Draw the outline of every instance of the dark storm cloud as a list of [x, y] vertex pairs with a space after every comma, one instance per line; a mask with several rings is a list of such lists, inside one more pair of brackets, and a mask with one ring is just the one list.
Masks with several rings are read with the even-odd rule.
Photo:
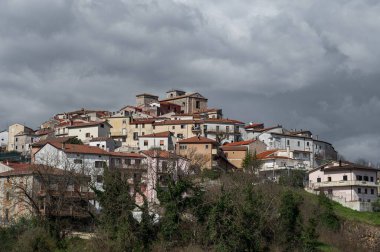
[[248, 121], [263, 121], [269, 124], [282, 124], [288, 128], [309, 128], [322, 138], [331, 141], [342, 154], [353, 160], [361, 156], [374, 161], [379, 160], [380, 69], [380, 20], [379, 16], [380, 6], [376, 1], [351, 0], [325, 1], [225, 1], [178, 0], [174, 1], [70, 0], [2, 0], [0, 4], [0, 128], [5, 128], [9, 123], [22, 122], [34, 127], [55, 113], [83, 107], [114, 110], [126, 104], [134, 103], [134, 95], [139, 92], [148, 92], [163, 95], [167, 89], [176, 88], [200, 92], [210, 98], [211, 105], [224, 108], [226, 116]]

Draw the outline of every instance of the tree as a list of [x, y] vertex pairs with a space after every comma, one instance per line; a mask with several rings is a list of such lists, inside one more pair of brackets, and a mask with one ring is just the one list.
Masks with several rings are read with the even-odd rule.
[[340, 222], [338, 217], [335, 213], [333, 209], [333, 202], [326, 196], [324, 192], [320, 192], [318, 196], [318, 202], [320, 207], [319, 216], [320, 222], [327, 227], [332, 230], [338, 230], [340, 226]]
[[242, 162], [242, 166], [245, 172], [253, 174], [258, 174], [260, 169], [262, 165], [262, 161], [261, 160], [257, 158], [256, 152], [255, 151], [253, 155], [248, 151], [247, 150], [246, 155]]
[[299, 205], [301, 201], [291, 190], [284, 192], [281, 198], [281, 202], [279, 207], [280, 219], [279, 217], [280, 240], [281, 243], [284, 247], [285, 251], [292, 251], [300, 247], [301, 235], [302, 228], [301, 219]]
[[83, 142], [79, 139], [75, 137], [73, 138], [71, 138], [65, 142], [68, 144], [74, 144], [83, 145]]

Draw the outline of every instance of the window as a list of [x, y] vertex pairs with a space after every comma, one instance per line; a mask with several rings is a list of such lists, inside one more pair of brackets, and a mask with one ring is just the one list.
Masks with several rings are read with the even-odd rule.
[[205, 148], [208, 149], [209, 147], [209, 145], [205, 145]]
[[126, 120], [124, 118], [122, 121], [123, 124], [126, 124]]
[[328, 177], [328, 182], [331, 182], [331, 177]]
[[138, 124], [137, 125], [136, 123], [135, 128], [138, 128]]
[[178, 147], [182, 150], [183, 150], [187, 149], [187, 145], [183, 144], [182, 144]]
[[88, 139], [90, 137], [90, 133], [86, 133], [85, 135]]
[[310, 143], [308, 142], [306, 143], [309, 148]]
[[146, 135], [145, 134], [145, 132], [142, 132], [142, 136]]
[[362, 176], [360, 175], [356, 175], [356, 180], [361, 181], [362, 180]]
[[374, 182], [374, 178], [372, 177], [370, 177], [370, 181], [373, 182]]
[[100, 144], [97, 144], [97, 147], [100, 147]]
[[152, 126], [153, 130], [155, 130], [155, 125]]
[[122, 142], [126, 142], [126, 137], [122, 137]]
[[181, 129], [185, 129], [185, 125], [183, 123], [181, 126]]
[[365, 181], [369, 181], [369, 180], [368, 176], [364, 176], [363, 179]]
[[15, 146], [16, 151], [18, 148], [18, 146]]
[[16, 136], [15, 141], [16, 142], [18, 142], [18, 138]]
[[300, 145], [300, 141], [297, 142], [298, 148]]
[[177, 134], [177, 138], [183, 138], [183, 134]]
[[343, 177], [343, 181], [347, 181], [347, 175], [344, 175]]
[[140, 165], [141, 164], [141, 160], [140, 159], [136, 159], [135, 161], [135, 165]]
[[148, 146], [148, 140], [144, 140], [144, 146]]
[[103, 176], [99, 175], [97, 175], [96, 178], [96, 182], [98, 183], [102, 183], [103, 181]]
[[145, 124], [142, 124], [142, 128], [145, 128]]
[[364, 190], [365, 195], [366, 194], [368, 193], [367, 188], [364, 189]]
[[160, 140], [160, 146], [164, 146], [164, 140]]
[[374, 192], [374, 189], [371, 189], [371, 193], [373, 196]]
[[219, 126], [216, 126], [216, 132], [219, 132]]
[[162, 164], [162, 172], [166, 172], [167, 170], [168, 165], [166, 161], [163, 161]]
[[138, 140], [138, 132], [134, 132], [133, 135], [133, 140]]
[[229, 132], [229, 126], [226, 126], [226, 132]]
[[289, 147], [290, 143], [290, 140], [287, 140], [287, 144]]
[[104, 161], [95, 161], [95, 168], [104, 168], [106, 166], [106, 162]]
[[82, 164], [83, 162], [83, 160], [79, 159], [74, 159], [74, 164]]
[[172, 127], [173, 131], [175, 128], [174, 124]]
[[100, 127], [103, 128], [104, 128], [104, 124], [100, 124]]
[[199, 109], [200, 109], [200, 101], [196, 101], [196, 108]]
[[360, 195], [361, 191], [361, 188], [358, 188], [358, 192]]

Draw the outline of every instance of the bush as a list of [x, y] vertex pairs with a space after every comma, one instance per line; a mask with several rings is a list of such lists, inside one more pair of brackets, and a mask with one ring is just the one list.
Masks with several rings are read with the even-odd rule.
[[23, 233], [18, 239], [13, 251], [22, 252], [32, 252], [36, 251], [43, 252], [48, 252], [53, 251], [57, 248], [56, 245], [56, 241], [42, 228], [38, 227], [27, 230]]

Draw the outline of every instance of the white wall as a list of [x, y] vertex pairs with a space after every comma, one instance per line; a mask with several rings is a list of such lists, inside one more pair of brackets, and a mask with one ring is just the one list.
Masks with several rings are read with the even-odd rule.
[[4, 132], [0, 132], [0, 146], [7, 146], [8, 144], [8, 131], [2, 131]]

